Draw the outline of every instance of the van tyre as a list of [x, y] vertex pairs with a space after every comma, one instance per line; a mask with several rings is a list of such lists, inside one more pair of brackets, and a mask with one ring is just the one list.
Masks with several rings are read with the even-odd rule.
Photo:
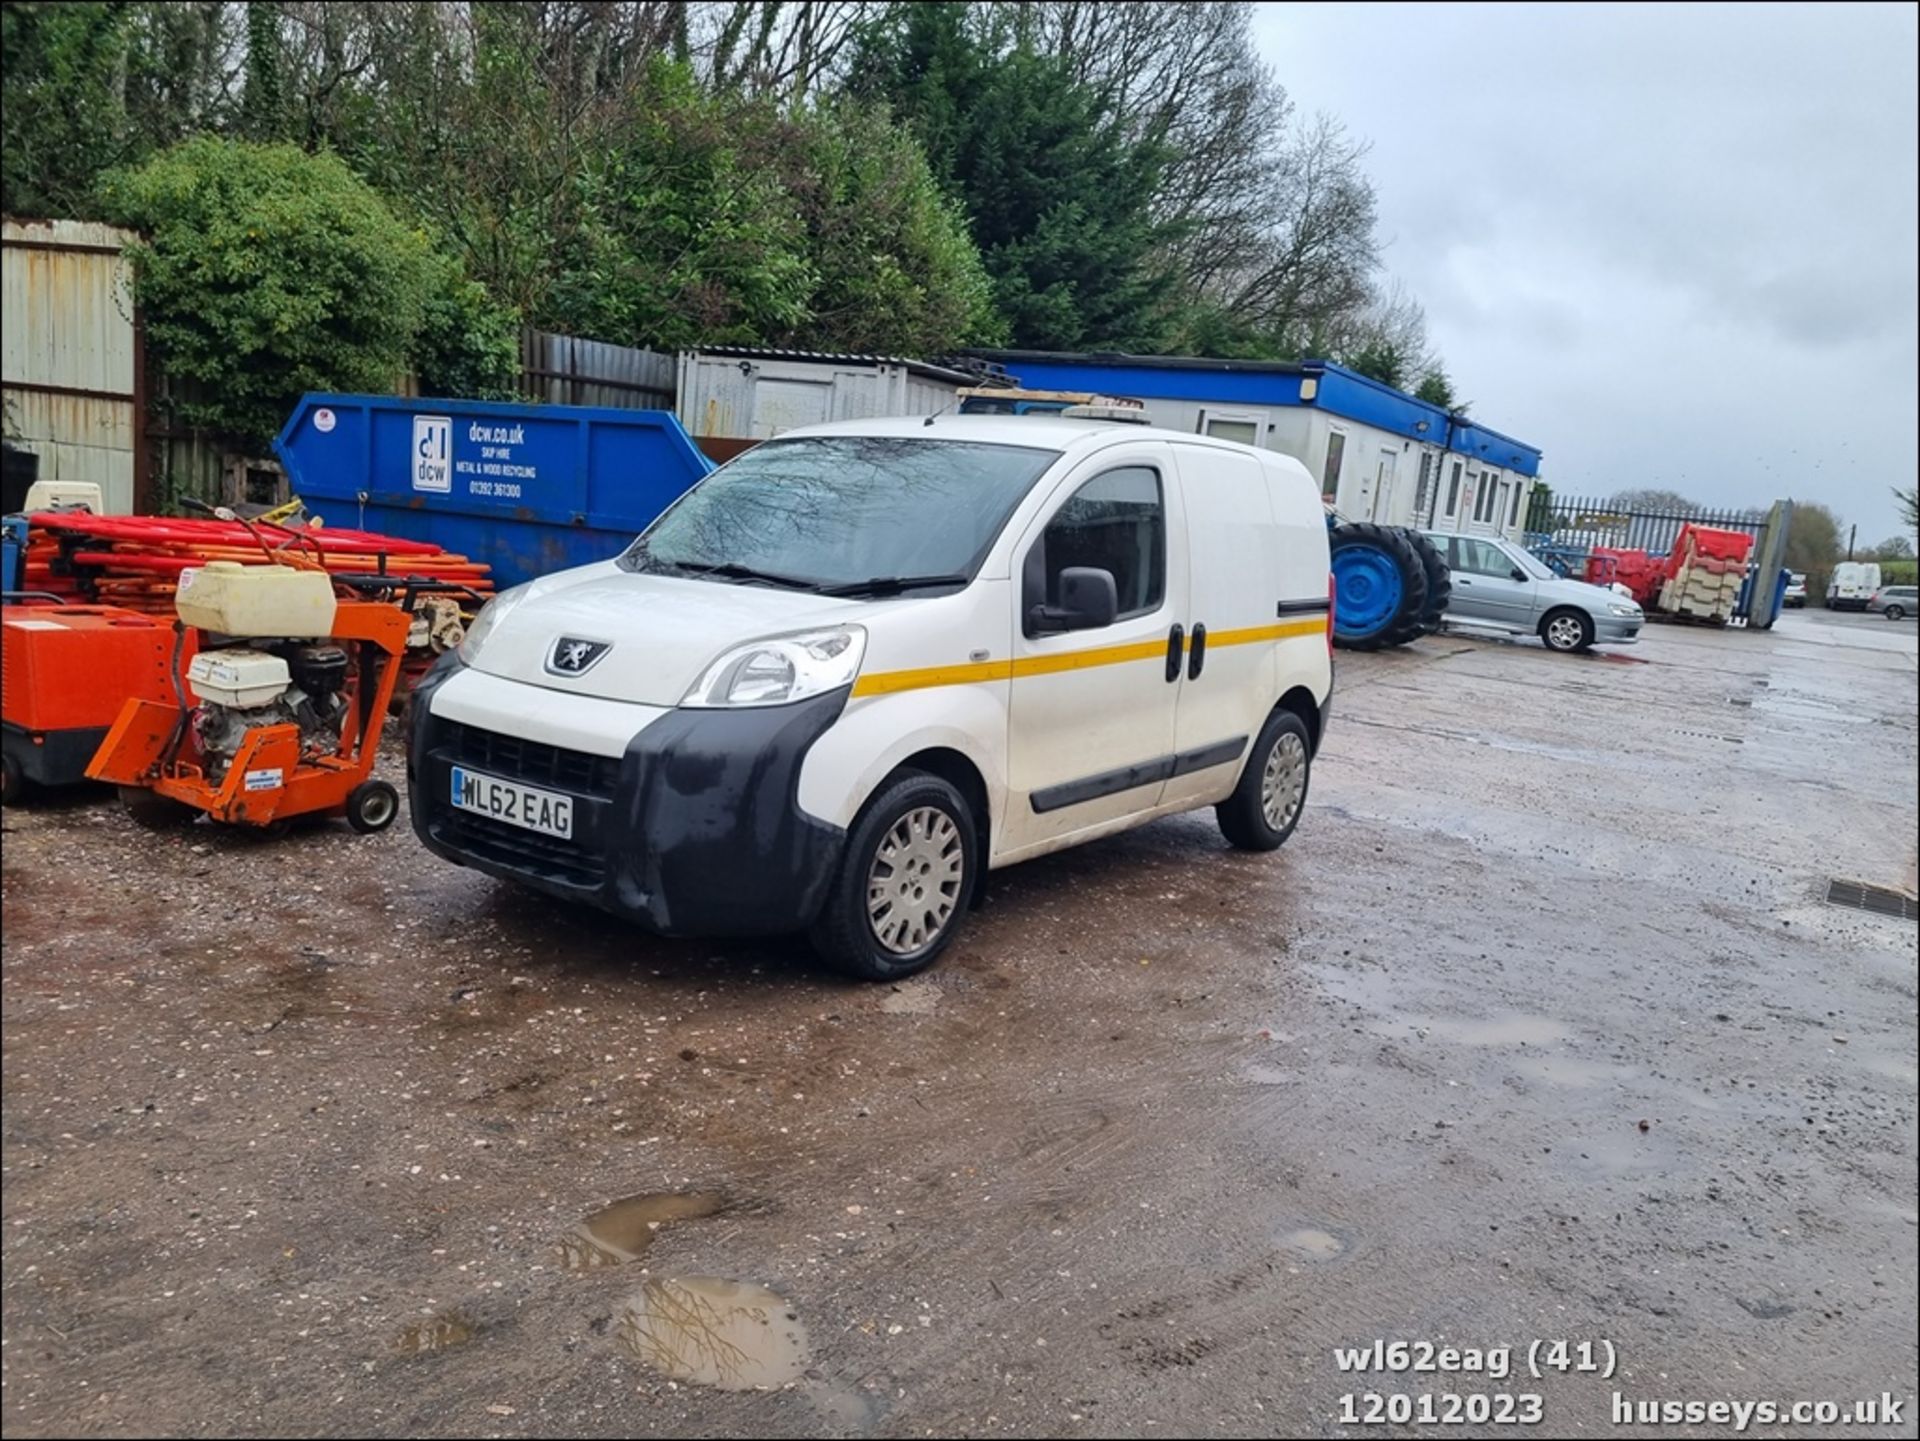
[[1216, 808], [1216, 818], [1225, 837], [1236, 848], [1252, 851], [1270, 851], [1279, 847], [1291, 835], [1303, 811], [1310, 778], [1312, 744], [1305, 724], [1296, 713], [1283, 709], [1272, 713], [1256, 740], [1233, 794]]
[[1591, 618], [1582, 612], [1569, 609], [1552, 610], [1543, 620], [1540, 627], [1540, 636], [1550, 649], [1563, 653], [1574, 653], [1586, 651], [1594, 644], [1595, 632]]
[[975, 818], [963, 795], [944, 779], [921, 771], [901, 771], [868, 801], [853, 824], [825, 904], [809, 935], [813, 946], [825, 962], [850, 975], [873, 981], [894, 981], [922, 971], [938, 958], [961, 923], [981, 859]]
[[362, 834], [373, 834], [388, 829], [399, 812], [399, 797], [395, 787], [383, 780], [367, 780], [348, 794], [346, 805], [346, 819], [353, 830]]

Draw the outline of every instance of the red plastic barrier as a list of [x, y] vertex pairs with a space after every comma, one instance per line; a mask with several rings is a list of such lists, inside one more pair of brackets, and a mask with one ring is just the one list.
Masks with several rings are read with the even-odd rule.
[[1665, 578], [1677, 576], [1682, 569], [1691, 565], [1705, 568], [1712, 573], [1724, 573], [1730, 569], [1744, 569], [1755, 540], [1749, 533], [1687, 523], [1682, 526], [1664, 568]]

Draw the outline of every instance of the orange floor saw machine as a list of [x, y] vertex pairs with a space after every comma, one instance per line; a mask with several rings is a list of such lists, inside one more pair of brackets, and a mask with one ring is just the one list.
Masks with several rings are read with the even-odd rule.
[[[262, 565], [220, 560], [181, 572], [174, 603], [178, 618], [172, 703], [134, 697], [127, 701], [87, 769], [88, 777], [116, 785], [134, 820], [151, 829], [188, 821], [201, 812], [224, 823], [276, 829], [297, 816], [342, 816], [360, 833], [383, 831], [400, 811], [396, 788], [372, 775], [380, 737], [403, 665], [415, 589], [460, 589], [413, 578], [342, 574], [283, 549]], [[193, 654], [182, 675], [178, 662], [191, 638]], [[408, 591], [395, 605], [393, 591]]]

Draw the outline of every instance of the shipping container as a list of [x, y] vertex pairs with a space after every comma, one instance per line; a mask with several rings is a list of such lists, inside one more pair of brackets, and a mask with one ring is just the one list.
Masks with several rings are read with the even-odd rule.
[[424, 540], [489, 565], [500, 587], [616, 555], [663, 510], [712, 469], [670, 412], [361, 395], [309, 394], [302, 399], [274, 444], [294, 490], [312, 511], [334, 524]]
[[724, 460], [755, 443], [796, 427], [831, 421], [910, 415], [930, 415], [957, 409], [959, 388], [978, 384], [978, 376], [921, 361], [897, 357], [734, 347], [712, 347], [679, 353], [677, 413], [685, 429], [708, 455]]

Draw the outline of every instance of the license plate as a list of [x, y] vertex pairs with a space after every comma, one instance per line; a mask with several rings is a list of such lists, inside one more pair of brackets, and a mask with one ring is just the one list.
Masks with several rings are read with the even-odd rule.
[[572, 840], [573, 798], [455, 766], [451, 770], [451, 803], [457, 808], [561, 839]]

